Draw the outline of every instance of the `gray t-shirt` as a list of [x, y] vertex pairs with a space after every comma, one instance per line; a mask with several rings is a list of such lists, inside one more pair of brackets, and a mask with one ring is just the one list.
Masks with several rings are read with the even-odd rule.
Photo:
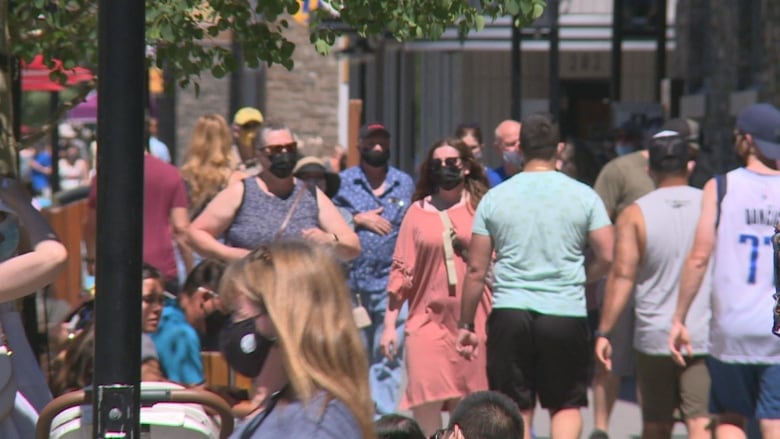
[[[355, 418], [345, 404], [338, 400], [329, 400], [323, 412], [324, 395], [318, 395], [308, 406], [298, 400], [287, 404], [278, 403], [249, 436], [244, 436], [244, 431], [253, 424], [251, 419], [236, 429], [230, 437], [232, 439], [289, 438], [326, 439], [362, 439], [362, 433]], [[262, 412], [256, 416], [263, 416]]]

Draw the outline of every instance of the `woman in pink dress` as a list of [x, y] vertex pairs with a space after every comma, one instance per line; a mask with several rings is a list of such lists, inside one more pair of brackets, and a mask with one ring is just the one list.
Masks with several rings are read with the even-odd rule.
[[[455, 349], [463, 281], [467, 266], [467, 255], [475, 209], [487, 189], [487, 181], [482, 167], [465, 144], [459, 139], [452, 138], [435, 142], [421, 165], [419, 181], [410, 207], [402, 223], [396, 245], [387, 289], [389, 297], [385, 321], [385, 330], [381, 339], [382, 353], [392, 359], [397, 346], [395, 323], [403, 302], [409, 300], [409, 314], [405, 329], [407, 385], [400, 409], [409, 409], [428, 436], [442, 426], [441, 410], [451, 411], [462, 397], [472, 392], [488, 389], [484, 355], [470, 361], [459, 356]], [[484, 345], [485, 337], [484, 325], [490, 308], [490, 291], [486, 288], [475, 319], [476, 332]]]

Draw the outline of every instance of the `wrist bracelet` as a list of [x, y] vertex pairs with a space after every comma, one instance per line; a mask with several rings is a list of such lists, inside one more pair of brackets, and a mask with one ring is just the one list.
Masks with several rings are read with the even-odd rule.
[[464, 329], [469, 331], [470, 332], [475, 332], [475, 325], [472, 321], [472, 323], [468, 323], [458, 322], [457, 326], [459, 330], [460, 329]]

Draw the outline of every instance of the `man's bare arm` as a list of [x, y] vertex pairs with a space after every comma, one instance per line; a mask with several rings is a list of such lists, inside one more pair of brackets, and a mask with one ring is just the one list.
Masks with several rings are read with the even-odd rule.
[[613, 259], [614, 235], [614, 229], [612, 225], [608, 225], [592, 231], [588, 235], [589, 244], [593, 250], [593, 257], [586, 267], [586, 282], [590, 283], [599, 280], [608, 272]]
[[677, 305], [673, 318], [673, 323], [683, 323], [690, 307], [700, 287], [707, 269], [712, 252], [714, 248], [716, 233], [717, 201], [715, 181], [711, 179], [704, 187], [702, 199], [702, 207], [693, 244], [684, 264], [681, 276], [679, 293]]
[[607, 279], [604, 295], [604, 301], [600, 318], [599, 331], [609, 333], [613, 328], [618, 318], [629, 299], [635, 283], [636, 274], [641, 260], [641, 253], [639, 226], [645, 221], [637, 204], [632, 204], [623, 211], [618, 218], [616, 228], [616, 239], [614, 257]]

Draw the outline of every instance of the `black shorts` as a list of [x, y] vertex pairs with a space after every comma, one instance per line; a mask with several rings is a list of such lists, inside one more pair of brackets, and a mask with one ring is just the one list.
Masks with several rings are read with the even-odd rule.
[[551, 316], [525, 310], [507, 309], [493, 309], [487, 323], [487, 373], [490, 389], [500, 391], [515, 400], [521, 410], [533, 409], [537, 396], [542, 407], [553, 411], [587, 406], [588, 367], [591, 360], [588, 323], [586, 318]]

